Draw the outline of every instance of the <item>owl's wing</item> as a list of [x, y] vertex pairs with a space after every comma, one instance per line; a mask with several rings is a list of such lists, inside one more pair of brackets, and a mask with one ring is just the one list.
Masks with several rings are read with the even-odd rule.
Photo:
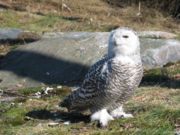
[[110, 61], [106, 58], [105, 58], [101, 60], [96, 63], [91, 67], [86, 75], [82, 85], [81, 88], [81, 92], [85, 94], [83, 95], [87, 97], [87, 98], [95, 96], [104, 89], [106, 85], [108, 80], [108, 76], [110, 71], [111, 66]]
[[86, 75], [81, 87], [66, 98], [65, 99], [61, 104], [61, 106], [66, 107], [70, 110], [78, 110], [76, 109], [82, 110], [89, 107], [89, 106], [94, 100], [94, 98], [101, 97], [101, 96], [107, 85], [108, 81], [108, 77], [110, 70], [111, 66], [111, 62], [109, 61], [107, 57], [104, 58], [96, 63], [92, 66], [90, 68], [87, 74]]

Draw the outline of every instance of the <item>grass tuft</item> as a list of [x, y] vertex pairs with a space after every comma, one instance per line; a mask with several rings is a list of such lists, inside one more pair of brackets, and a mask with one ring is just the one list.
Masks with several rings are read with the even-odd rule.
[[6, 112], [2, 115], [3, 123], [7, 125], [16, 126], [21, 125], [25, 123], [24, 118], [24, 117], [27, 112], [27, 110], [23, 108], [19, 107], [15, 108], [12, 108]]
[[32, 87], [28, 88], [25, 88], [18, 90], [20, 94], [27, 95], [33, 94], [37, 92], [42, 92], [44, 90], [40, 87]]

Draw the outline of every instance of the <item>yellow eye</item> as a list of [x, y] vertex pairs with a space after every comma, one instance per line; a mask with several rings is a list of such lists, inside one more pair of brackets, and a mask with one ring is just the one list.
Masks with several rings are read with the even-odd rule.
[[126, 35], [123, 35], [123, 38], [128, 38], [130, 36]]

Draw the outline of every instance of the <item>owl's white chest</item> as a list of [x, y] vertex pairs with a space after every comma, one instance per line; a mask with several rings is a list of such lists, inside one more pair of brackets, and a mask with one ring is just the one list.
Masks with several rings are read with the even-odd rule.
[[131, 57], [127, 56], [124, 56], [120, 55], [113, 58], [113, 60], [114, 63], [119, 63], [123, 64], [134, 65], [135, 63], [135, 62]]

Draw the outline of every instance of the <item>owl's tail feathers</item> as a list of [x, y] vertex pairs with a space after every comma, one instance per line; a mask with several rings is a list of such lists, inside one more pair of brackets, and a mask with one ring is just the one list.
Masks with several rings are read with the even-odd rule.
[[80, 92], [77, 90], [75, 91], [64, 99], [62, 102], [60, 102], [59, 106], [62, 107], [66, 107], [68, 110], [68, 112], [78, 112], [87, 108], [88, 106], [86, 103], [81, 101], [78, 93]]
[[78, 91], [77, 89], [76, 91], [75, 91], [69, 95], [65, 97], [63, 101], [61, 102], [60, 102], [59, 106], [62, 107], [66, 107], [67, 108], [69, 112], [73, 111], [74, 108], [76, 108], [76, 101], [78, 94], [77, 95]]

